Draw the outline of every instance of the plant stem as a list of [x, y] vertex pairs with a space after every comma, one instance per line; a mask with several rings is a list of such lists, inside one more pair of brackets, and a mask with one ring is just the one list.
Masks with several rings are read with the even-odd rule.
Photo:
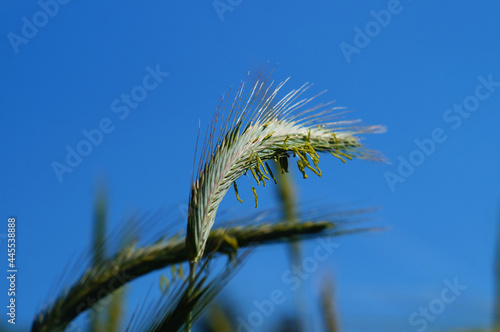
[[[192, 293], [194, 289], [194, 287], [196, 272], [197, 262], [195, 261], [190, 261], [189, 264], [190, 271], [189, 272], [189, 286], [188, 291], [187, 293], [189, 298], [193, 295]], [[193, 317], [192, 312], [190, 312], [186, 323], [185, 332], [189, 332], [191, 331], [192, 321]]]

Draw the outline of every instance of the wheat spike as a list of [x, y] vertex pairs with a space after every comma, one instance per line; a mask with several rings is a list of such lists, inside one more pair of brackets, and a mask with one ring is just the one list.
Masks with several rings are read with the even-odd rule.
[[318, 105], [309, 108], [305, 107], [318, 96], [298, 100], [311, 84], [305, 84], [301, 87], [286, 94], [282, 99], [278, 100], [277, 95], [286, 81], [282, 82], [270, 93], [272, 82], [266, 89], [267, 79], [257, 79], [246, 94], [248, 77], [241, 84], [229, 108], [228, 114], [224, 115], [228, 99], [222, 97], [206, 136], [196, 174], [196, 179], [192, 181], [192, 187], [190, 192], [186, 244], [189, 261], [196, 264], [203, 255], [208, 237], [215, 220], [218, 207], [226, 193], [238, 178], [250, 170], [258, 185], [269, 179], [264, 163], [272, 160], [279, 161], [280, 165], [287, 167], [287, 159], [293, 156], [297, 157], [297, 164], [305, 179], [309, 170], [321, 177], [321, 171], [318, 166], [320, 152], [329, 152], [344, 162], [348, 159], [357, 158], [376, 158], [376, 154], [364, 148], [361, 144], [358, 134], [383, 132], [384, 128], [380, 126], [354, 127], [358, 120], [332, 122], [340, 108], [327, 108], [331, 103]]

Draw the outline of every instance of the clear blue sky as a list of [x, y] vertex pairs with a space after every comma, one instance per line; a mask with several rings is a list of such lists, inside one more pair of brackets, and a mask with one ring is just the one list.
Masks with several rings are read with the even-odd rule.
[[[344, 2], [254, 1], [220, 0], [217, 10], [211, 0], [202, 3], [140, 2], [136, 1], [96, 3], [43, 1], [39, 2], [5, 2], [0, 5], [0, 136], [2, 141], [0, 194], [2, 270], [6, 265], [7, 217], [17, 217], [18, 323], [26, 328], [66, 265], [88, 245], [91, 237], [92, 208], [97, 179], [105, 178], [109, 191], [111, 224], [115, 226], [136, 210], [153, 211], [167, 205], [181, 206], [186, 203], [199, 120], [203, 128], [210, 120], [221, 93], [238, 84], [248, 71], [260, 71], [266, 63], [279, 64], [273, 77], [277, 82], [291, 76], [284, 90], [296, 88], [306, 82], [314, 83], [312, 93], [328, 90], [320, 101], [336, 100], [336, 104], [354, 111], [347, 116], [389, 128], [386, 134], [367, 136], [366, 145], [384, 152], [393, 164], [354, 161], [346, 166], [333, 158], [322, 158], [323, 177], [302, 180], [295, 171], [301, 200], [382, 207], [367, 225], [391, 227], [385, 233], [350, 236], [338, 240], [339, 248], [311, 274], [306, 289], [319, 295], [319, 282], [329, 273], [336, 275], [339, 308], [345, 331], [417, 331], [408, 321], [413, 312], [439, 298], [447, 280], [468, 286], [428, 327], [489, 324], [492, 309], [494, 244], [500, 197], [500, 42], [500, 3], [491, 0], [478, 2], [448, 1], [432, 2], [419, 0]], [[281, 278], [288, 268], [286, 246], [275, 246], [257, 251], [223, 294], [237, 303], [238, 314], [245, 317], [255, 309], [252, 302], [266, 300], [273, 289], [282, 289], [289, 298], [294, 294]], [[53, 163], [67, 164], [67, 147], [89, 153], [58, 178]], [[263, 329], [271, 330], [278, 316], [291, 312], [293, 302], [288, 298], [264, 324]], [[131, 301], [140, 300], [143, 290], [158, 279], [142, 279], [131, 293]], [[237, 209], [252, 211], [250, 184], [241, 181], [244, 204]], [[86, 144], [84, 132], [100, 128], [104, 133], [97, 145]], [[261, 206], [272, 207], [276, 202], [272, 190], [259, 190]], [[304, 257], [311, 256], [317, 244], [314, 240], [305, 245]], [[2, 308], [7, 300], [5, 281], [0, 284]], [[231, 193], [222, 204], [232, 208], [237, 202]], [[133, 93], [137, 102], [121, 100], [121, 95]], [[0, 312], [1, 322], [5, 322], [5, 309]], [[311, 302], [312, 312], [318, 304]]]

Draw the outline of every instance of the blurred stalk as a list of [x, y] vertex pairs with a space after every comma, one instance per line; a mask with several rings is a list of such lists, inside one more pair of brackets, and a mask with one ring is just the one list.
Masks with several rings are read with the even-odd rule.
[[499, 208], [497, 224], [497, 229], [496, 252], [495, 275], [496, 287], [495, 308], [493, 320], [494, 324], [494, 331], [500, 331], [500, 204]]
[[[97, 190], [94, 206], [94, 215], [92, 247], [92, 262], [93, 266], [98, 266], [102, 264], [106, 257], [106, 248], [105, 237], [107, 225], [107, 200], [106, 189], [104, 185], [100, 184]], [[94, 317], [89, 328], [91, 332], [104, 331], [104, 323], [106, 319], [106, 313], [94, 307], [92, 309], [91, 317]]]
[[[102, 182], [98, 187], [95, 201], [94, 214], [92, 256], [92, 262], [93, 266], [99, 266], [107, 259], [107, 250], [106, 237], [108, 217], [107, 215], [108, 207], [106, 186]], [[123, 288], [122, 288], [109, 295], [112, 298], [107, 306], [97, 304], [92, 310], [94, 319], [92, 321], [90, 327], [90, 332], [99, 332], [103, 331], [112, 332], [116, 332], [120, 330], [123, 316], [123, 303], [124, 299]], [[125, 246], [127, 242], [125, 238], [122, 245]]]
[[333, 277], [326, 277], [323, 282], [322, 286], [321, 307], [325, 327], [325, 331], [332, 332], [339, 332], [340, 330], [338, 322], [338, 317], [335, 302], [335, 298], [334, 294], [335, 290]]
[[[107, 314], [106, 327], [105, 331], [115, 332], [122, 331], [122, 326], [124, 326], [124, 309], [126, 298], [125, 293], [127, 288], [126, 284], [125, 287], [120, 288], [115, 291], [109, 295], [111, 297], [111, 301], [108, 306]], [[132, 235], [136, 233], [130, 231], [125, 233], [124, 237], [121, 240], [121, 249], [123, 249], [130, 245], [133, 241]]]
[[[274, 163], [276, 172], [278, 175], [278, 179], [277, 183], [278, 187], [278, 196], [281, 203], [284, 218], [285, 222], [294, 223], [298, 221], [296, 208], [297, 204], [296, 194], [296, 190], [290, 173], [282, 171], [278, 163]], [[307, 296], [305, 288], [299, 288], [293, 296], [296, 315], [295, 316], [296, 332], [307, 331], [304, 320], [307, 315], [306, 309], [307, 307]], [[288, 243], [291, 266], [302, 266], [302, 255], [300, 241], [299, 243], [297, 236]]]

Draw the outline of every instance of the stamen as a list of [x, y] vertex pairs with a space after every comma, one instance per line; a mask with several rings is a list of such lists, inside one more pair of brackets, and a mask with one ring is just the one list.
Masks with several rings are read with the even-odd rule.
[[256, 187], [252, 187], [253, 195], [254, 193], [255, 203], [256, 204], [255, 208], [258, 208], [258, 199], [257, 194], [255, 188]]
[[277, 184], [277, 181], [272, 172], [272, 171], [267, 162], [266, 161], [265, 165], [272, 179], [274, 180], [275, 184]]
[[237, 200], [241, 203], [242, 203], [244, 202], [240, 199], [237, 186], [236, 181], [233, 182], [233, 183], [236, 196]]

